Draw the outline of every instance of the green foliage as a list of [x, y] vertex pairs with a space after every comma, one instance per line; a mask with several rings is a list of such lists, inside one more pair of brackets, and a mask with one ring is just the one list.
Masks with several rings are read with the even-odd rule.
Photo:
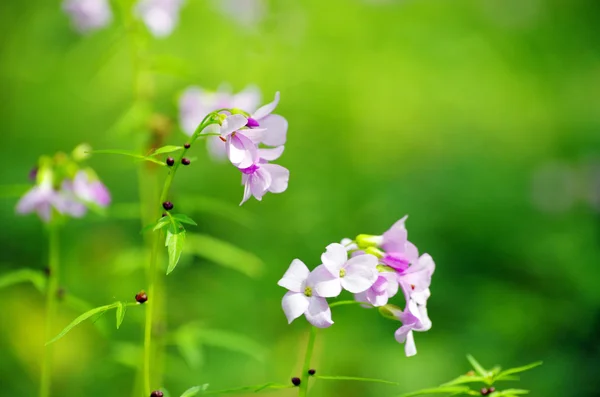
[[188, 242], [188, 251], [192, 254], [209, 260], [219, 265], [236, 270], [250, 277], [257, 277], [263, 272], [264, 263], [255, 255], [232, 244], [207, 235], [190, 233], [187, 238]]
[[203, 385], [191, 387], [182, 394], [181, 397], [191, 397], [195, 396], [199, 393], [204, 391], [208, 389], [209, 384], [203, 384]]
[[92, 153], [101, 154], [113, 154], [129, 156], [139, 160], [149, 161], [162, 166], [166, 166], [166, 163], [164, 161], [160, 161], [148, 156], [141, 155], [135, 152], [126, 150], [115, 150], [110, 149], [106, 150], [93, 150]]
[[43, 293], [46, 288], [47, 278], [45, 274], [41, 271], [30, 269], [20, 269], [4, 274], [0, 278], [0, 289], [13, 285], [26, 282], [30, 282], [37, 290]]
[[273, 382], [269, 382], [264, 384], [251, 386], [246, 386], [235, 388], [227, 389], [212, 391], [206, 391], [201, 394], [204, 395], [209, 395], [230, 394], [234, 394], [246, 392], [258, 392], [268, 390], [275, 390], [292, 388], [296, 386], [289, 384], [282, 384]]
[[482, 377], [486, 377], [489, 376], [489, 372], [484, 369], [473, 356], [467, 354], [467, 358], [470, 363], [475, 371]]
[[425, 389], [400, 395], [399, 397], [411, 397], [416, 396], [436, 394], [463, 395], [477, 395], [480, 393], [472, 394], [470, 389], [466, 386], [439, 386], [441, 387]]
[[154, 156], [162, 154], [170, 153], [178, 151], [184, 149], [183, 146], [166, 145], [166, 146], [161, 147], [152, 152], [149, 156]]
[[400, 385], [400, 383], [381, 379], [371, 378], [354, 377], [348, 376], [331, 376], [315, 375], [314, 378], [324, 380], [330, 380], [353, 381], [367, 382], [376, 383], [380, 383], [392, 385]]
[[116, 313], [116, 328], [119, 329], [124, 319], [125, 314], [127, 306], [122, 303], [123, 302], [117, 302]]
[[175, 268], [178, 263], [182, 253], [185, 242], [186, 234], [185, 230], [175, 234], [170, 231], [167, 232], [165, 243], [168, 249], [168, 256], [169, 258], [167, 271], [167, 275], [171, 273]]
[[173, 214], [172, 217], [175, 220], [181, 223], [191, 224], [192, 225], [197, 226], [197, 223], [192, 219], [188, 216], [184, 214]]

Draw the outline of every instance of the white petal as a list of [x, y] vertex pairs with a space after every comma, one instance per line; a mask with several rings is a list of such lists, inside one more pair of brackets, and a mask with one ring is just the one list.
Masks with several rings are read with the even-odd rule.
[[243, 204], [252, 196], [250, 187], [250, 183], [249, 178], [246, 178], [246, 182], [244, 184], [244, 189], [243, 198], [240, 204], [240, 206]]
[[259, 202], [267, 191], [270, 185], [272, 180], [270, 174], [266, 171], [260, 168], [250, 177], [250, 187], [252, 194]]
[[244, 129], [239, 131], [238, 134], [242, 134], [252, 141], [255, 144], [259, 144], [262, 140], [266, 134], [267, 130], [262, 128], [247, 128], [249, 129]]
[[320, 328], [326, 328], [332, 325], [333, 323], [331, 316], [331, 311], [325, 298], [318, 297], [312, 296], [314, 297], [309, 298], [309, 304], [308, 309], [305, 313], [307, 320], [314, 326]]
[[429, 317], [428, 316], [427, 307], [424, 305], [418, 305], [419, 314], [419, 318], [422, 326], [415, 330], [422, 332], [428, 331], [432, 327], [432, 323]]
[[302, 261], [298, 259], [294, 259], [290, 265], [288, 269], [284, 275], [280, 281], [279, 279], [278, 285], [288, 289], [289, 290], [295, 292], [303, 292], [303, 286], [310, 272], [306, 265]]
[[246, 117], [240, 114], [234, 114], [236, 115], [231, 115], [226, 118], [223, 122], [221, 128], [221, 135], [226, 136], [240, 129], [246, 125], [247, 121]]
[[347, 265], [344, 268], [346, 272], [345, 276], [341, 278], [342, 287], [352, 293], [357, 293], [362, 292], [370, 288], [374, 284], [378, 277], [378, 272], [375, 266], [367, 265], [363, 262], [355, 263], [351, 263], [352, 260], [362, 258], [362, 257], [371, 256], [367, 254], [366, 255], [362, 255], [351, 258]]
[[406, 338], [405, 347], [405, 353], [408, 358], [417, 354], [417, 351], [414, 339], [414, 335], [412, 331], [410, 331], [407, 336]]
[[321, 259], [324, 265], [330, 272], [332, 274], [337, 276], [344, 265], [348, 257], [347, 251], [341, 244], [337, 243], [332, 243], [326, 247], [326, 252], [321, 255]]
[[387, 294], [388, 298], [390, 298], [394, 297], [397, 293], [399, 289], [399, 283], [395, 272], [384, 272], [379, 275], [384, 277], [388, 280], [387, 289]]
[[282, 300], [282, 307], [289, 324], [295, 319], [299, 317], [306, 312], [309, 306], [309, 299], [302, 293], [296, 293], [290, 291], [285, 294]]
[[274, 193], [281, 193], [285, 191], [288, 187], [289, 175], [289, 170], [279, 165], [273, 164], [265, 164], [261, 165], [261, 169], [269, 173], [271, 177], [271, 182], [268, 188], [269, 192]]
[[261, 119], [267, 116], [272, 113], [272, 112], [277, 106], [279, 102], [280, 97], [280, 93], [276, 92], [273, 102], [270, 103], [263, 106], [256, 111], [252, 116], [252, 117], [260, 122]]
[[267, 116], [259, 122], [261, 128], [266, 128], [266, 132], [262, 141], [265, 145], [272, 146], [278, 146], [282, 145], [286, 143], [287, 132], [288, 128], [288, 122], [283, 116], [272, 114]]
[[278, 159], [282, 154], [284, 150], [284, 146], [277, 146], [279, 147], [271, 148], [259, 148], [258, 151], [259, 158], [268, 161], [273, 161]]
[[324, 265], [320, 265], [311, 272], [307, 280], [307, 286], [308, 286], [314, 289], [314, 293], [319, 296], [328, 298], [337, 296], [341, 293], [342, 289], [339, 277], [340, 276], [332, 275]]
[[226, 148], [228, 157], [232, 164], [239, 168], [247, 168], [253, 165], [258, 159], [258, 151], [256, 145], [254, 144], [242, 134], [238, 134], [234, 135], [229, 135], [227, 139]]

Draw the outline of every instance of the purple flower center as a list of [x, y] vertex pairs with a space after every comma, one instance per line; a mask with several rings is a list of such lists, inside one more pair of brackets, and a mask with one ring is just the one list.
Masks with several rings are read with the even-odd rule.
[[256, 164], [254, 164], [249, 167], [241, 169], [239, 170], [243, 173], [249, 175], [255, 173], [259, 168], [260, 167]]
[[261, 126], [257, 120], [250, 117], [250, 118], [247, 119], [247, 123], [246, 126], [250, 128], [253, 128]]
[[382, 262], [386, 265], [391, 267], [401, 272], [409, 268], [409, 261], [406, 256], [400, 253], [395, 253], [391, 252], [393, 253], [388, 253], [382, 258]]

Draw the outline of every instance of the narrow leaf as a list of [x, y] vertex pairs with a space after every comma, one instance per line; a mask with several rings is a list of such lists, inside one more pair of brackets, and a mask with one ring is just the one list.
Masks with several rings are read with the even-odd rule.
[[496, 380], [500, 380], [504, 379], [508, 376], [514, 374], [526, 371], [542, 365], [543, 363], [542, 361], [538, 361], [524, 366], [508, 369], [504, 371], [497, 375]]
[[424, 395], [435, 394], [451, 394], [468, 393], [471, 391], [469, 387], [465, 386], [442, 386], [435, 388], [425, 389], [400, 395], [399, 397], [408, 397]]
[[209, 385], [207, 384], [203, 384], [205, 385], [195, 386], [190, 388], [184, 392], [181, 396], [182, 397], [189, 397], [196, 396], [199, 392], [207, 390], [207, 389]]
[[188, 216], [184, 214], [175, 214], [171, 217], [182, 223], [190, 224], [196, 226], [197, 226], [197, 224], [193, 219]]
[[257, 277], [262, 273], [264, 264], [260, 259], [253, 254], [242, 249], [232, 244], [207, 235], [188, 233], [187, 239], [188, 241], [188, 251], [195, 255], [209, 260], [215, 263], [238, 271], [251, 277]]
[[218, 390], [212, 391], [207, 391], [201, 394], [204, 395], [210, 395], [227, 394], [231, 394], [243, 392], [256, 392], [269, 389], [286, 389], [296, 387], [291, 384], [287, 385], [285, 384], [279, 384], [270, 382], [268, 383], [259, 385], [251, 386], [247, 386], [229, 389]]
[[79, 324], [89, 318], [97, 314], [100, 314], [105, 312], [118, 306], [116, 302], [112, 304], [103, 306], [95, 308], [84, 313], [78, 317], [66, 327], [55, 337], [51, 340], [45, 344], [48, 345], [55, 342], [60, 339], [72, 329]]
[[158, 164], [162, 166], [166, 166], [165, 162], [157, 160], [151, 157], [145, 156], [132, 151], [124, 150], [115, 150], [109, 149], [111, 150], [94, 150], [90, 153], [103, 154], [112, 154], [123, 155], [135, 158], [141, 160], [149, 161]]
[[171, 273], [174, 269], [179, 261], [184, 246], [186, 235], [185, 231], [175, 234], [168, 230], [166, 240], [166, 245], [168, 249], [169, 262], [167, 270], [167, 275]]
[[507, 397], [529, 394], [530, 392], [529, 390], [521, 389], [507, 389], [502, 391], [501, 391], [491, 394], [491, 396], [498, 397], [502, 396]]
[[183, 146], [180, 146], [168, 145], [157, 149], [150, 154], [149, 156], [155, 156], [161, 154], [170, 153], [178, 151], [183, 149]]
[[457, 378], [453, 380], [443, 384], [442, 386], [450, 386], [463, 384], [470, 383], [487, 383], [486, 379], [485, 377], [477, 376], [462, 375]]
[[32, 283], [34, 287], [43, 293], [46, 288], [46, 283], [47, 279], [44, 273], [41, 271], [30, 269], [19, 269], [0, 276], [0, 289], [5, 288], [9, 286], [21, 283], [28, 282]]
[[159, 230], [172, 223], [169, 217], [163, 217], [165, 218], [161, 218], [156, 224], [152, 230], [155, 231]]
[[126, 310], [126, 305], [125, 305], [121, 302], [117, 302], [116, 315], [116, 328], [119, 329], [124, 319], [125, 314]]
[[235, 333], [230, 331], [214, 329], [209, 329], [201, 328], [199, 331], [199, 336], [201, 343], [211, 346], [219, 347], [247, 355], [259, 361], [264, 361], [267, 353], [267, 348], [263, 346], [254, 340], [242, 334]]
[[356, 377], [344, 376], [326, 376], [316, 375], [315, 378], [323, 380], [336, 380], [357, 381], [377, 383], [381, 383], [393, 385], [400, 385], [400, 383], [381, 379], [369, 378]]
[[470, 363], [475, 371], [481, 376], [483, 377], [487, 377], [488, 376], [488, 372], [484, 369], [474, 357], [470, 355], [467, 355], [467, 358]]

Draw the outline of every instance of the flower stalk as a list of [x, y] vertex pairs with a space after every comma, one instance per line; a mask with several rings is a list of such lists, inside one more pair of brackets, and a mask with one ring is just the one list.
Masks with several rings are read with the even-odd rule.
[[312, 358], [316, 336], [317, 328], [312, 326], [310, 330], [305, 357], [304, 363], [302, 369], [301, 382], [299, 387], [298, 396], [301, 397], [306, 397], [308, 392], [309, 373], [311, 357]]

